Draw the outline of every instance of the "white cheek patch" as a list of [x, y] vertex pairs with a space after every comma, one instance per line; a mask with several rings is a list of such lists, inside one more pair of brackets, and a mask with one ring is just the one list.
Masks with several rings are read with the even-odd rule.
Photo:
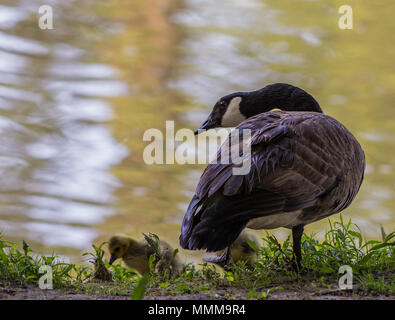
[[234, 127], [236, 126], [246, 119], [246, 117], [240, 113], [240, 103], [243, 99], [240, 97], [236, 97], [231, 100], [225, 113], [222, 118], [221, 125], [221, 126], [226, 127]]

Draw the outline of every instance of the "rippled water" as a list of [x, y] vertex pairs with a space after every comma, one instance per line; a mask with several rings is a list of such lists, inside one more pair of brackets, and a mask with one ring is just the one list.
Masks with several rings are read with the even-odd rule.
[[[222, 1], [189, 0], [79, 1], [46, 1], [54, 10], [54, 30], [38, 29], [38, 8], [43, 2], [34, 0], [1, 0], [0, 6], [0, 228], [6, 238], [19, 241], [25, 239], [42, 252], [57, 252], [74, 257], [89, 248], [91, 242], [106, 240], [114, 231], [139, 235], [143, 232], [153, 232], [177, 246], [181, 221], [204, 165], [146, 165], [141, 157], [146, 143], [141, 138], [147, 128], [165, 129], [165, 120], [175, 120], [175, 128], [194, 128], [204, 119], [219, 96], [239, 90], [251, 91], [273, 82], [287, 82], [303, 87], [317, 98], [326, 113], [338, 119], [354, 133], [365, 150], [368, 165], [364, 184], [355, 202], [344, 213], [360, 226], [367, 237], [378, 237], [380, 224], [389, 232], [395, 229], [395, 155], [395, 107], [395, 68], [392, 62], [395, 48], [390, 39], [395, 23], [391, 15], [395, 8], [394, 1], [371, 2], [349, 1], [354, 11], [354, 30], [340, 30], [337, 25], [339, 15], [333, 1], [276, 1], [272, 0]], [[328, 226], [325, 220], [306, 227], [307, 232], [321, 232]], [[287, 235], [286, 229], [274, 230], [280, 238]]]

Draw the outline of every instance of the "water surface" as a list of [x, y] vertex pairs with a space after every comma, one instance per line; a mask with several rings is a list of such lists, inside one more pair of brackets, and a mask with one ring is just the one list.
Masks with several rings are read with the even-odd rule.
[[[306, 89], [319, 101], [325, 112], [339, 120], [357, 137], [366, 153], [367, 167], [364, 183], [355, 201], [344, 213], [360, 226], [366, 237], [379, 237], [381, 224], [388, 232], [395, 229], [395, 159], [394, 155], [395, 133], [395, 67], [392, 61], [395, 54], [395, 47], [390, 40], [395, 24], [391, 14], [395, 9], [394, 1], [369, 2], [349, 1], [354, 11], [354, 30], [338, 29], [338, 8], [342, 3], [335, 1], [287, 1], [261, 0], [235, 1], [174, 0], [46, 1], [54, 10], [54, 30], [40, 30], [37, 24], [37, 11], [42, 2], [34, 0], [1, 0], [0, 9], [0, 227], [6, 238], [17, 241], [25, 239], [38, 251], [65, 254], [80, 262], [82, 258], [76, 258], [94, 242], [105, 240], [115, 231], [139, 236], [144, 232], [153, 232], [177, 246], [182, 218], [204, 165], [146, 165], [142, 156], [146, 143], [142, 139], [145, 130], [151, 128], [165, 129], [165, 120], [174, 120], [176, 128], [196, 128], [207, 115], [218, 97], [239, 90], [250, 91], [274, 82], [288, 82]], [[307, 226], [306, 231], [321, 234], [328, 227], [327, 220]], [[273, 230], [282, 240], [288, 233], [286, 229]]]

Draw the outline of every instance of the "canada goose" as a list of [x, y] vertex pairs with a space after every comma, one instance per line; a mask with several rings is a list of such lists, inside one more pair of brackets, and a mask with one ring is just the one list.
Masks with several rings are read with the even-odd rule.
[[[155, 248], [148, 242], [146, 236], [144, 240], [138, 241], [126, 235], [116, 235], [110, 238], [109, 245], [110, 259], [109, 264], [111, 265], [117, 258], [122, 258], [126, 265], [130, 268], [134, 269], [142, 275], [149, 272], [149, 260], [152, 255], [156, 254]], [[182, 264], [178, 256], [174, 255], [174, 251], [172, 247], [161, 239], [159, 242], [159, 252], [160, 258], [154, 261], [155, 271], [162, 274], [167, 270], [170, 275], [174, 276], [178, 275], [182, 268]]]
[[[248, 242], [253, 242], [257, 248], [261, 247], [259, 241], [255, 235], [250, 232], [243, 230], [234, 242], [230, 246], [230, 255], [233, 261], [236, 262], [240, 261], [246, 263], [246, 265], [251, 266], [253, 265], [255, 261], [257, 256], [257, 252], [250, 246]], [[222, 257], [223, 251], [217, 251], [217, 257], [206, 257], [202, 260], [213, 263], [217, 263], [218, 257]]]
[[[181, 247], [190, 250], [205, 249], [210, 252], [227, 249], [222, 257], [222, 264], [229, 262], [229, 247], [245, 227], [255, 229], [271, 229], [281, 227], [292, 229], [294, 260], [294, 267], [301, 269], [301, 239], [305, 225], [339, 212], [348, 207], [358, 192], [363, 179], [365, 164], [364, 152], [355, 137], [338, 121], [324, 114], [316, 100], [309, 94], [301, 89], [288, 84], [275, 83], [253, 92], [238, 92], [222, 97], [215, 105], [208, 118], [195, 133], [199, 133], [201, 129], [235, 126], [240, 130], [251, 129], [251, 169], [247, 175], [232, 175], [232, 169], [240, 164], [220, 163], [221, 149], [230, 142], [226, 140], [217, 153], [217, 163], [209, 164], [202, 175], [182, 223], [180, 239]], [[282, 109], [278, 111], [269, 111], [275, 108]]]

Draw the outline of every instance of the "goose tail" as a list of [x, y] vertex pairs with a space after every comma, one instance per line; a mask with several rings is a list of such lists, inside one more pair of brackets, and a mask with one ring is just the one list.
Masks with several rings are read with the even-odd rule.
[[186, 213], [183, 220], [181, 228], [181, 232], [179, 240], [180, 240], [180, 246], [185, 249], [189, 249], [188, 244], [188, 240], [192, 231], [194, 218], [196, 212], [199, 206], [200, 202], [198, 198], [194, 195], [189, 205]]
[[224, 201], [223, 196], [210, 199], [212, 201], [203, 201], [194, 196], [191, 201], [181, 227], [180, 244], [182, 248], [192, 250], [199, 250], [204, 249], [210, 252], [218, 251], [224, 249], [233, 243], [237, 237], [247, 224], [248, 220], [240, 216], [234, 220], [222, 215], [228, 211], [232, 216], [232, 207], [236, 208], [237, 204], [232, 197]]

